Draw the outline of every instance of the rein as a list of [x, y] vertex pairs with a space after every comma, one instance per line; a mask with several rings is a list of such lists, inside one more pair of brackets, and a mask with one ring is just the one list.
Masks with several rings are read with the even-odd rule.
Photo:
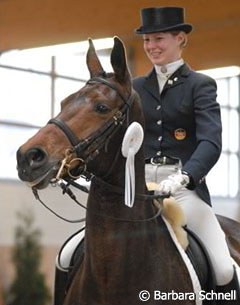
[[[124, 222], [146, 222], [151, 221], [157, 218], [158, 218], [162, 211], [162, 208], [158, 204], [157, 211], [152, 217], [141, 219], [132, 219], [118, 218], [91, 211], [92, 214], [110, 219], [117, 221]], [[37, 200], [47, 209], [56, 216], [61, 219], [67, 222], [72, 223], [80, 223], [85, 221], [85, 218], [72, 220], [64, 217], [60, 215], [47, 206], [41, 199], [36, 188], [32, 188], [33, 193], [36, 199]], [[62, 182], [58, 182], [58, 184], [61, 188], [63, 190], [63, 194], [67, 194], [75, 203], [81, 207], [86, 210], [88, 210], [88, 207], [87, 207], [78, 201], [76, 196], [75, 195], [69, 187], [69, 185]], [[156, 199], [159, 201], [163, 201], [164, 199], [169, 197], [169, 194], [165, 195], [154, 195], [140, 194], [136, 194], [136, 199], [137, 197], [143, 200], [148, 199]], [[122, 193], [123, 195], [123, 191], [121, 191], [121, 188], [107, 184], [108, 185], [117, 189], [121, 195]], [[100, 181], [103, 182], [103, 180]]]

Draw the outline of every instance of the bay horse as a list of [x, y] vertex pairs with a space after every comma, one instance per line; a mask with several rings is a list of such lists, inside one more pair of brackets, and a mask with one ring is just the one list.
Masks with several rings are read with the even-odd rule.
[[[87, 64], [91, 77], [85, 86], [62, 101], [60, 113], [24, 144], [20, 147], [17, 153], [17, 163], [19, 177], [35, 190], [44, 188], [54, 181], [67, 177], [73, 179], [80, 175], [89, 175], [93, 176], [87, 203], [86, 226], [84, 245], [84, 258], [73, 278], [64, 300], [64, 305], [140, 305], [144, 300], [147, 305], [160, 304], [182, 304], [186, 305], [201, 304], [191, 297], [194, 290], [193, 283], [188, 270], [168, 231], [165, 223], [161, 217], [155, 217], [158, 212], [146, 187], [144, 168], [144, 154], [142, 145], [136, 154], [135, 161], [136, 196], [132, 209], [124, 204], [125, 172], [126, 159], [121, 153], [121, 146], [125, 132], [132, 122], [137, 122], [144, 127], [144, 119], [138, 95], [133, 90], [130, 75], [127, 64], [124, 45], [120, 39], [115, 36], [114, 45], [111, 54], [112, 73], [106, 73], [102, 67], [95, 50], [93, 43], [89, 39], [89, 48], [87, 54]], [[182, 297], [169, 302], [173, 292]], [[160, 292], [168, 293], [168, 298], [160, 299]]]

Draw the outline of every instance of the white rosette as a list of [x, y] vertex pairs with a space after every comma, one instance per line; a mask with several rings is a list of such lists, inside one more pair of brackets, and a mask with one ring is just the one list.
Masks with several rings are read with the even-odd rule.
[[122, 146], [122, 154], [127, 160], [126, 159], [125, 172], [125, 203], [128, 207], [132, 207], [134, 203], [135, 195], [135, 168], [134, 163], [135, 159], [135, 155], [139, 150], [142, 144], [144, 134], [142, 126], [137, 122], [134, 122], [130, 124], [130, 125], [126, 131], [126, 132], [123, 139]]

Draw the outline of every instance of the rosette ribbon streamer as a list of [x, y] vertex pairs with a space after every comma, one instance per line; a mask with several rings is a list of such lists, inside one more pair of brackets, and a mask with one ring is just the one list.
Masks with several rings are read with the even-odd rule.
[[133, 207], [134, 202], [135, 198], [135, 164], [134, 166], [136, 152], [137, 153], [138, 152], [142, 144], [144, 135], [142, 126], [137, 122], [134, 122], [130, 124], [130, 125], [126, 131], [126, 132], [123, 139], [122, 146], [122, 154], [125, 158], [126, 156], [125, 175], [125, 204], [129, 207]]

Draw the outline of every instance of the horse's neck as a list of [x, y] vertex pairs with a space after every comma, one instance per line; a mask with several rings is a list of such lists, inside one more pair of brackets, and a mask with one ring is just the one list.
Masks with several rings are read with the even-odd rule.
[[[154, 247], [160, 247], [159, 238], [154, 221], [136, 222], [136, 220], [141, 220], [152, 217], [156, 213], [149, 199], [147, 203], [144, 199], [136, 200], [132, 209], [124, 205], [124, 193], [117, 193], [106, 185], [97, 180], [93, 182], [91, 193], [89, 197], [86, 224], [85, 255], [85, 274], [94, 272], [96, 278], [101, 278], [107, 274], [114, 281], [115, 275], [118, 280], [118, 284], [130, 277], [134, 278], [139, 267], [148, 259], [146, 249]], [[153, 246], [150, 244], [157, 239]]]
[[[156, 211], [151, 203], [151, 199], [145, 199], [142, 195], [146, 194], [146, 189], [144, 171], [144, 164], [143, 157], [141, 154], [135, 157], [140, 158], [141, 162], [137, 159], [136, 162], [136, 175], [135, 173], [136, 197], [132, 209], [125, 205], [124, 200], [125, 189], [124, 186], [124, 178], [125, 168], [122, 166], [112, 172], [112, 176], [108, 180], [108, 182], [104, 182], [100, 179], [93, 179], [88, 200], [88, 205], [86, 231], [87, 242], [91, 243], [99, 244], [99, 247], [110, 246], [109, 240], [112, 240], [112, 246], [116, 243], [118, 243], [117, 238], [113, 237], [120, 233], [122, 237], [122, 243], [127, 242], [126, 236], [129, 236], [129, 233], [136, 224], [135, 220], [150, 218], [156, 213]], [[143, 230], [149, 224], [146, 222], [142, 222], [138, 229]], [[95, 254], [98, 251], [94, 251]]]

